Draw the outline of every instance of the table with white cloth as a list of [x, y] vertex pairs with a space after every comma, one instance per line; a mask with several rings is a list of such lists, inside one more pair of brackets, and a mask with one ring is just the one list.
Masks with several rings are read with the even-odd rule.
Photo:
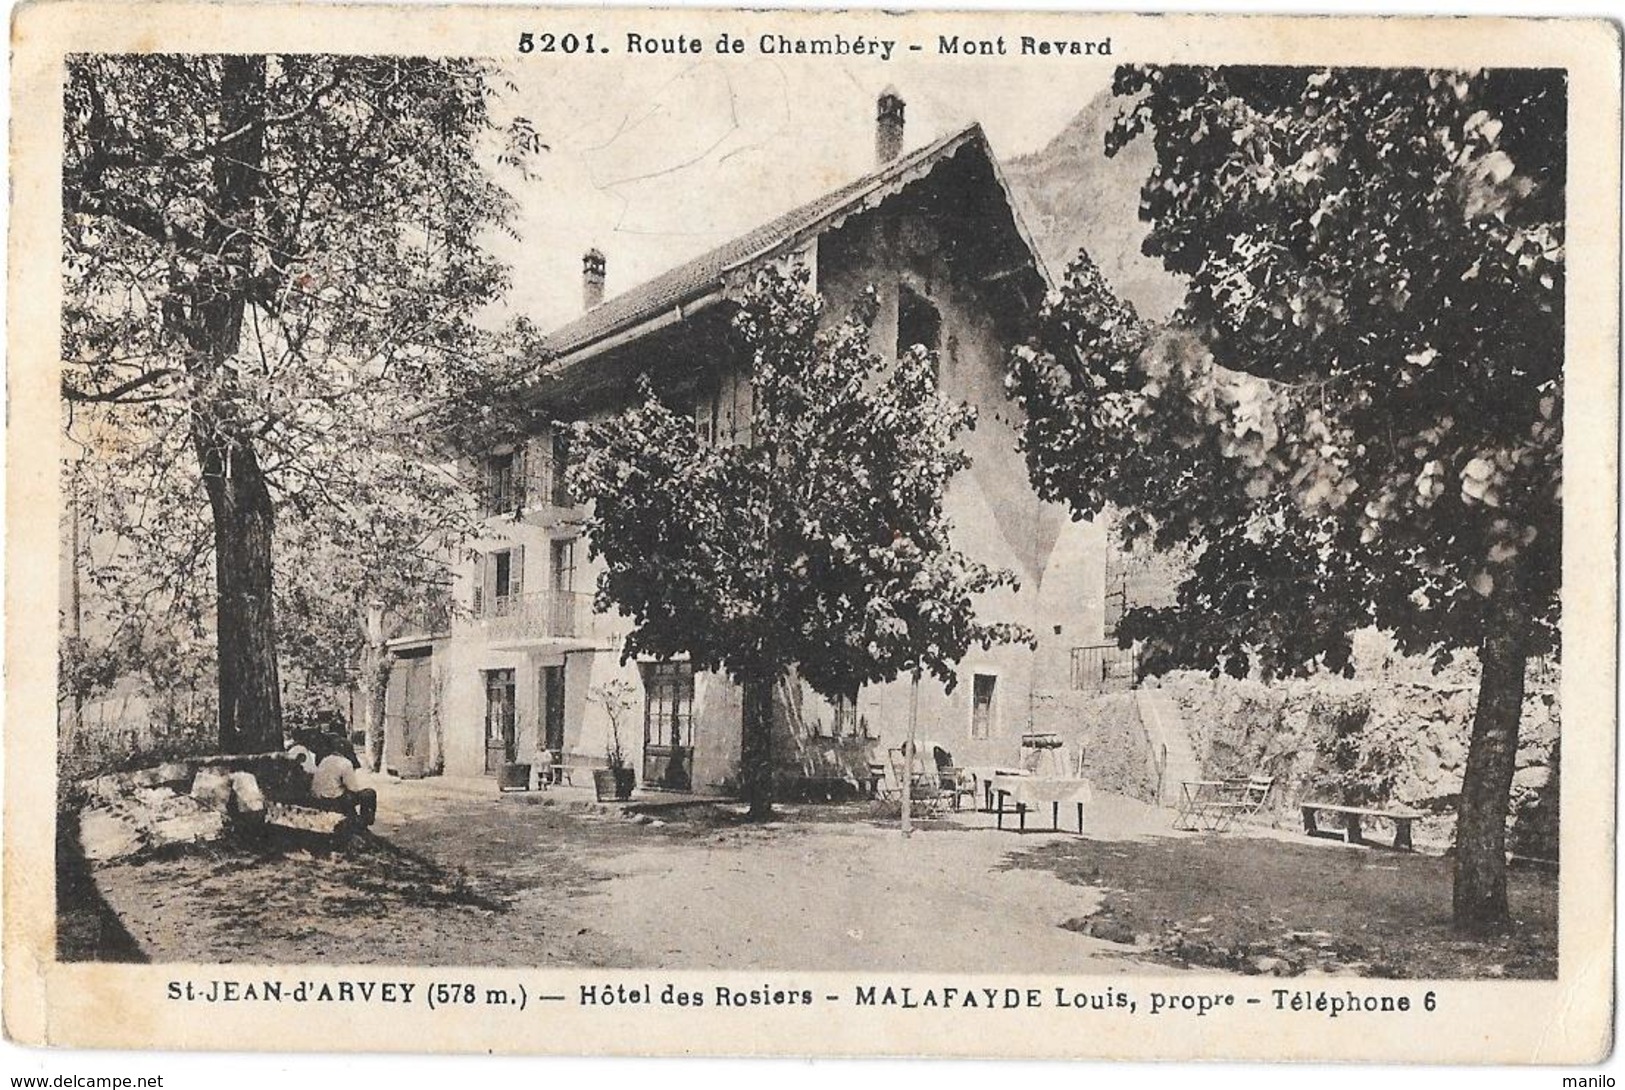
[[1012, 804], [1018, 817], [1020, 830], [1025, 831], [1026, 812], [1047, 803], [1052, 806], [1052, 827], [1059, 832], [1059, 816], [1061, 804], [1071, 804], [1076, 806], [1078, 833], [1084, 832], [1084, 807], [1091, 799], [1091, 788], [1088, 779], [995, 774], [990, 784], [997, 800], [998, 827], [1002, 829], [1007, 803]]

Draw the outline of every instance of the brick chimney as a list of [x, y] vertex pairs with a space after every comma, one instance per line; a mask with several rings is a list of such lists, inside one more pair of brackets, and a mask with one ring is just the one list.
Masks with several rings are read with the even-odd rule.
[[881, 94], [878, 100], [876, 136], [876, 166], [882, 166], [899, 156], [903, 146], [905, 102], [892, 87], [888, 87]]
[[584, 309], [589, 311], [597, 306], [603, 301], [606, 275], [606, 262], [605, 255], [594, 247], [588, 250], [583, 257], [583, 295]]

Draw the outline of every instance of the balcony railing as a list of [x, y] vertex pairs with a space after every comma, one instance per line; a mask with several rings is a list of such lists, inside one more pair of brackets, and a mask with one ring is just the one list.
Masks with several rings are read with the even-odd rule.
[[1138, 685], [1137, 655], [1134, 648], [1120, 648], [1112, 644], [1076, 647], [1071, 650], [1070, 673], [1071, 688], [1076, 691], [1099, 693], [1131, 690]]
[[486, 603], [480, 621], [490, 639], [599, 638], [610, 634], [612, 618], [594, 612], [592, 595], [578, 592], [552, 590], [503, 596], [494, 596]]

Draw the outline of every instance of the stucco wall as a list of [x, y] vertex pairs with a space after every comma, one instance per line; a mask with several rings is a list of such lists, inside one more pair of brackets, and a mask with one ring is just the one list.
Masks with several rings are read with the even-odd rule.
[[[1016, 572], [1019, 588], [996, 591], [978, 603], [979, 618], [1024, 624], [1038, 641], [1036, 653], [1018, 645], [973, 650], [961, 664], [953, 692], [929, 677], [920, 684], [917, 737], [947, 747], [959, 763], [1007, 763], [1015, 758], [1020, 734], [1032, 728], [1034, 689], [1066, 687], [1070, 648], [1102, 640], [1105, 545], [1103, 530], [1090, 523], [1072, 521], [1065, 508], [1041, 501], [1031, 487], [1017, 440], [1020, 417], [1005, 393], [1006, 351], [982, 293], [949, 268], [938, 226], [920, 216], [860, 216], [838, 230], [832, 244], [819, 246], [819, 283], [829, 321], [844, 318], [866, 287], [873, 286], [882, 305], [871, 332], [875, 352], [888, 356], [896, 349], [899, 290], [903, 286], [932, 303], [941, 320], [939, 352], [941, 391], [946, 398], [973, 405], [979, 414], [975, 428], [961, 436], [972, 465], [951, 481], [945, 503], [956, 546], [978, 562]], [[863, 689], [859, 704], [882, 748], [899, 744], [907, 732], [911, 679]], [[979, 673], [997, 676], [994, 716], [989, 738], [971, 737], [972, 676]]]
[[[976, 561], [1015, 572], [1020, 585], [990, 593], [977, 604], [981, 619], [1025, 624], [1037, 642], [1036, 652], [1022, 645], [973, 650], [960, 665], [953, 691], [928, 676], [919, 685], [917, 738], [944, 746], [963, 764], [1003, 764], [1015, 759], [1020, 735], [1033, 727], [1034, 691], [1066, 687], [1070, 648], [1102, 640], [1105, 544], [1100, 527], [1071, 520], [1066, 509], [1037, 499], [1017, 445], [1019, 420], [1005, 393], [1005, 352], [982, 290], [949, 267], [938, 223], [922, 217], [866, 215], [834, 230], [835, 243], [810, 253], [830, 320], [840, 320], [867, 286], [875, 286], [882, 306], [871, 336], [877, 353], [889, 357], [895, 349], [899, 290], [902, 285], [931, 302], [940, 315], [940, 375], [944, 396], [976, 406], [978, 425], [961, 437], [972, 463], [950, 483], [945, 503], [957, 546]], [[541, 721], [540, 668], [563, 650], [554, 644], [521, 653], [491, 649], [479, 624], [464, 620], [435, 658], [443, 676], [446, 772], [469, 775], [483, 772], [484, 669], [515, 668], [517, 757], [525, 761], [537, 748]], [[637, 702], [624, 743], [634, 767], [641, 765], [643, 685], [634, 665], [620, 666], [617, 652], [577, 650], [566, 661], [566, 750], [582, 759], [601, 760], [608, 729], [602, 707], [586, 698], [591, 689], [614, 676], [634, 684]], [[738, 687], [721, 676], [695, 678], [695, 789], [721, 789], [734, 783], [738, 775], [741, 699]], [[574, 530], [541, 524], [539, 512], [521, 521], [492, 520], [493, 537], [476, 545], [480, 550], [524, 545], [524, 592], [549, 588], [550, 541]], [[908, 678], [863, 689], [858, 701], [876, 752], [901, 744], [908, 730], [912, 682]], [[720, 433], [737, 431], [743, 375], [735, 374], [713, 384]], [[972, 738], [973, 677], [978, 673], [996, 677], [992, 719], [987, 738]], [[599, 573], [583, 541], [577, 548], [574, 590], [590, 593]], [[782, 715], [777, 748], [783, 763], [794, 763], [798, 747], [792, 716]], [[461, 569], [454, 594], [465, 608], [471, 605], [479, 567], [469, 563]]]

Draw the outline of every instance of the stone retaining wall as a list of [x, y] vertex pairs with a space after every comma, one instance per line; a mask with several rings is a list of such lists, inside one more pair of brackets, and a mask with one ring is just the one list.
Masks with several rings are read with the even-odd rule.
[[[1280, 824], [1297, 822], [1296, 804], [1308, 795], [1336, 802], [1349, 792], [1371, 791], [1375, 802], [1393, 802], [1430, 815], [1417, 829], [1417, 839], [1439, 846], [1451, 844], [1476, 695], [1476, 685], [1459, 679], [1437, 684], [1414, 680], [1294, 679], [1267, 683], [1178, 672], [1161, 680], [1184, 714], [1206, 775], [1221, 777], [1263, 770], [1279, 777], [1273, 808]], [[1509, 843], [1515, 853], [1542, 859], [1557, 859], [1560, 713], [1555, 686], [1541, 686], [1526, 694], [1509, 818]], [[1352, 769], [1338, 766], [1338, 735], [1346, 736], [1345, 753], [1361, 753], [1367, 767]]]

